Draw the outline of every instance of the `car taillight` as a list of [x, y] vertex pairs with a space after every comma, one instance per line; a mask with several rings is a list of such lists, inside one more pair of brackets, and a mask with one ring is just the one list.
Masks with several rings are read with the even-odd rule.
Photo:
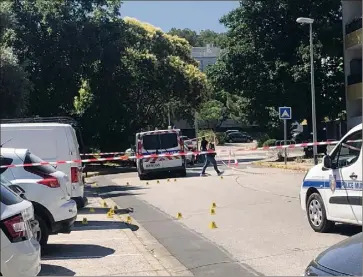
[[140, 154], [141, 154], [142, 146], [141, 142], [140, 141], [138, 142], [137, 153]]
[[179, 138], [179, 143], [181, 147], [181, 151], [184, 152], [184, 142], [182, 138]]
[[20, 214], [9, 219], [4, 220], [3, 223], [6, 229], [6, 232], [10, 241], [13, 242], [19, 242], [27, 239], [28, 238], [27, 233], [26, 224], [22, 216]]
[[79, 171], [78, 167], [71, 167], [71, 181], [72, 183], [76, 183], [79, 182]]
[[44, 179], [43, 179], [37, 182], [37, 183], [47, 186], [51, 188], [56, 188], [60, 187], [59, 181], [55, 178], [53, 177], [49, 177]]

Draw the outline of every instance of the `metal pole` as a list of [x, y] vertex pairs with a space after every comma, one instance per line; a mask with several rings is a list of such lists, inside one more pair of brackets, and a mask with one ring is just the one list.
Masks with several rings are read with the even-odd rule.
[[168, 109], [168, 126], [171, 126], [170, 112], [170, 104], [167, 105]]
[[[315, 95], [315, 91], [314, 72], [314, 68], [313, 49], [313, 40], [312, 23], [310, 23], [310, 47], [311, 67], [311, 87], [312, 107], [312, 117], [313, 137], [313, 143], [317, 143], [317, 135], [316, 116]], [[317, 155], [317, 145], [313, 145], [313, 149], [314, 163], [315, 165], [318, 164]]]
[[[288, 120], [284, 119], [284, 146], [288, 145], [287, 144], [287, 121]], [[284, 162], [286, 166], [287, 163], [287, 149], [285, 146], [284, 151]]]

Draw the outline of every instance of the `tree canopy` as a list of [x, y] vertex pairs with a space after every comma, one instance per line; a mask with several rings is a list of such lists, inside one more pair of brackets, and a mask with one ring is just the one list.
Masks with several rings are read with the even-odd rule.
[[200, 31], [199, 35], [196, 31], [191, 30], [187, 28], [183, 29], [172, 28], [168, 33], [172, 35], [173, 35], [186, 39], [192, 47], [204, 47], [208, 44], [211, 44], [217, 47], [222, 47], [225, 41], [226, 37], [227, 36], [223, 33], [218, 33], [209, 29]]
[[296, 19], [302, 16], [316, 18], [313, 27], [316, 103], [318, 120], [322, 120], [326, 116], [334, 120], [344, 108], [344, 86], [342, 32], [340, 0], [304, 1], [281, 0], [283, 1], [266, 0], [262, 1], [246, 0], [239, 7], [223, 17], [221, 21], [227, 28], [224, 53], [215, 65], [210, 67], [207, 74], [209, 80], [216, 91], [223, 91], [243, 99], [241, 107], [245, 112], [247, 121], [264, 126], [276, 120], [277, 115], [276, 111], [279, 106], [291, 106], [294, 120], [310, 119], [311, 109], [309, 34], [309, 26], [296, 24]]
[[[1, 71], [6, 73], [6, 78], [2, 78], [0, 90], [7, 101], [8, 109], [1, 109], [1, 118], [20, 116], [73, 116], [79, 120], [83, 129], [83, 136], [87, 145], [107, 150], [129, 146], [133, 141], [135, 132], [143, 129], [167, 126], [167, 105], [171, 106], [175, 114], [180, 118], [192, 120], [194, 112], [206, 92], [206, 75], [199, 71], [197, 62], [190, 57], [190, 45], [185, 39], [165, 33], [151, 25], [132, 18], [121, 19], [119, 12], [121, 2], [117, 0], [75, 0], [67, 1], [26, 0], [9, 2], [1, 6], [0, 16], [10, 20], [8, 25], [1, 24], [2, 32], [1, 47], [8, 49], [7, 55], [2, 55]], [[3, 37], [11, 35], [11, 40]], [[19, 82], [10, 82], [13, 78]]]

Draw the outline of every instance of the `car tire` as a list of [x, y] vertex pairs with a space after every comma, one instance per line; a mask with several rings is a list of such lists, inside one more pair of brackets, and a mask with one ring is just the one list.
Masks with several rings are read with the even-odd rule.
[[314, 193], [309, 196], [306, 207], [306, 209], [308, 220], [311, 227], [315, 232], [324, 233], [328, 232], [334, 227], [335, 223], [335, 222], [330, 221], [327, 219], [326, 212], [323, 200], [320, 194], [318, 193]]
[[37, 238], [36, 238], [39, 243], [40, 244], [42, 248], [46, 246], [48, 241], [49, 235], [49, 229], [46, 223], [43, 218], [42, 219], [39, 215], [35, 214], [35, 219], [38, 221], [40, 230], [40, 235], [38, 232], [37, 234]]
[[181, 178], [182, 177], [186, 177], [187, 176], [186, 169], [182, 169], [184, 170], [181, 170], [179, 174]]
[[138, 176], [140, 180], [147, 180], [147, 175], [146, 174], [142, 174], [138, 173]]

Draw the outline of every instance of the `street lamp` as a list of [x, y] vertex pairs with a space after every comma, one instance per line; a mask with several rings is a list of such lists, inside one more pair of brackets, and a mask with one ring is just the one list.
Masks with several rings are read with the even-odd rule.
[[297, 18], [296, 22], [302, 24], [309, 24], [310, 26], [310, 44], [311, 74], [311, 87], [312, 107], [312, 117], [313, 137], [313, 144], [314, 142], [313, 148], [313, 152], [315, 166], [318, 162], [317, 157], [317, 144], [316, 146], [317, 138], [316, 115], [315, 96], [315, 91], [314, 74], [314, 70], [313, 49], [313, 42], [312, 29], [312, 25], [314, 21], [314, 19], [302, 17], [298, 17], [300, 18]]

